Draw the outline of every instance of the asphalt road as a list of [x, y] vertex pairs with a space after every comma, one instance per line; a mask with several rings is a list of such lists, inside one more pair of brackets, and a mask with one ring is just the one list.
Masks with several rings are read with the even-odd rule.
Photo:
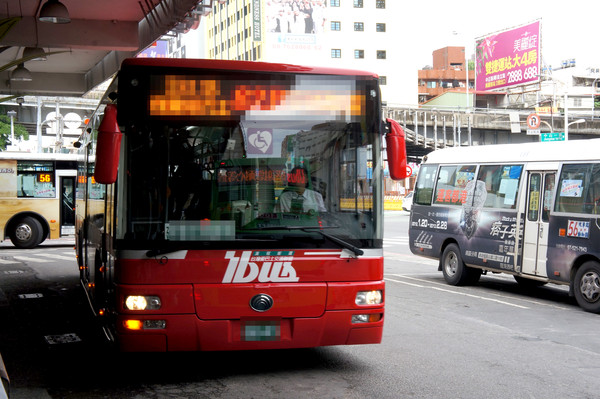
[[6, 243], [0, 244], [0, 350], [11, 377], [11, 399], [184, 398], [483, 398], [597, 398], [600, 387], [598, 372], [600, 356], [600, 316], [582, 312], [563, 287], [549, 285], [529, 292], [523, 291], [510, 276], [484, 275], [477, 286], [455, 287], [446, 285], [435, 261], [413, 256], [408, 249], [408, 215], [404, 212], [386, 212], [385, 266], [386, 304], [384, 339], [382, 344], [278, 351], [152, 354], [117, 354], [103, 346], [85, 308], [78, 284], [72, 243], [46, 244], [41, 248], [19, 252]]

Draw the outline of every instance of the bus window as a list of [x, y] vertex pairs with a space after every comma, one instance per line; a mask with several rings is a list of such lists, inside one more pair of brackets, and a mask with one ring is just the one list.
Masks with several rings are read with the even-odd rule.
[[23, 197], [46, 198], [53, 198], [56, 196], [55, 191], [55, 184], [54, 179], [55, 175], [53, 162], [35, 161], [19, 161], [17, 165], [17, 197]]
[[431, 205], [433, 188], [435, 181], [435, 177], [437, 170], [437, 165], [423, 165], [420, 169], [417, 181], [415, 188], [414, 203], [424, 205]]
[[462, 205], [465, 201], [467, 193], [466, 186], [474, 178], [476, 166], [472, 165], [463, 166], [457, 165], [452, 165], [450, 166], [444, 166], [440, 168], [436, 189], [436, 194], [434, 199], [434, 203], [448, 205]]
[[562, 169], [559, 182], [558, 181], [557, 197], [554, 210], [558, 212], [578, 213], [587, 214], [600, 214], [600, 164], [588, 164], [565, 164]]
[[515, 209], [516, 205], [516, 200], [521, 173], [523, 165], [485, 165], [480, 167], [478, 180], [484, 182], [487, 194], [484, 207], [490, 208]]

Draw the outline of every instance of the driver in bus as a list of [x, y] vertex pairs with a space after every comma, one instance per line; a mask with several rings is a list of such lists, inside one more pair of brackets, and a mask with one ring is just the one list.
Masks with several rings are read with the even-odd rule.
[[306, 168], [302, 167], [294, 167], [287, 178], [288, 182], [288, 187], [282, 193], [279, 198], [279, 207], [281, 212], [302, 213], [313, 214], [316, 212], [326, 212], [322, 195], [316, 191], [312, 190], [308, 188], [309, 176]]

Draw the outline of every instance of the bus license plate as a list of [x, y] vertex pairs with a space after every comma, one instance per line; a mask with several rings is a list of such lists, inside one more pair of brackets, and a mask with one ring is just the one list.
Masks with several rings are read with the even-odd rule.
[[241, 341], [278, 341], [281, 337], [280, 321], [247, 321], [241, 324]]
[[568, 225], [567, 236], [572, 237], [585, 238], [589, 238], [589, 225], [590, 225], [589, 221], [579, 221], [569, 220]]

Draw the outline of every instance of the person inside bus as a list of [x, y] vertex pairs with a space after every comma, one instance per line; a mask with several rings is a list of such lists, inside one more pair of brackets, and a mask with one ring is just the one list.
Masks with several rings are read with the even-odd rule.
[[302, 167], [294, 167], [287, 177], [288, 187], [282, 193], [279, 198], [279, 208], [281, 212], [301, 213], [312, 214], [319, 212], [326, 212], [322, 195], [316, 191], [312, 190], [308, 188], [309, 180], [309, 176], [306, 168]]

